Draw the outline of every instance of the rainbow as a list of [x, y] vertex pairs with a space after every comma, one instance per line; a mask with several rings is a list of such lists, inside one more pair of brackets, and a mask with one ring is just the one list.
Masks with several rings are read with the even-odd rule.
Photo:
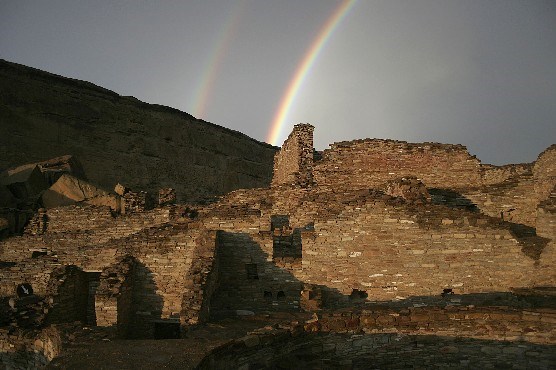
[[325, 44], [341, 21], [346, 16], [357, 0], [342, 0], [341, 2], [328, 19], [321, 29], [316, 38], [305, 54], [286, 90], [282, 98], [279, 106], [273, 118], [267, 138], [267, 142], [277, 146], [286, 119], [289, 112], [303, 82], [307, 76], [309, 71], [319, 54]]
[[230, 16], [222, 29], [217, 41], [210, 54], [209, 61], [206, 66], [202, 75], [201, 81], [198, 88], [189, 110], [196, 118], [205, 118], [209, 98], [213, 90], [214, 84], [219, 73], [223, 61], [228, 51], [232, 41], [236, 34], [245, 8], [246, 0], [240, 0], [234, 8]]

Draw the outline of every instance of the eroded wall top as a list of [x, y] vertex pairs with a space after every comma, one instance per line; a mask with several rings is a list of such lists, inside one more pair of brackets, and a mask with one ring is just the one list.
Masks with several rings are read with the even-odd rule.
[[320, 185], [327, 185], [331, 186], [347, 184], [351, 187], [374, 187], [382, 185], [386, 181], [410, 175], [417, 176], [427, 187], [458, 188], [477, 186], [481, 185], [480, 162], [476, 157], [470, 155], [465, 147], [461, 145], [456, 145], [432, 143], [409, 143], [402, 141], [375, 139], [366, 139], [332, 144], [330, 149], [324, 151], [322, 160], [315, 165], [314, 173], [315, 181]]

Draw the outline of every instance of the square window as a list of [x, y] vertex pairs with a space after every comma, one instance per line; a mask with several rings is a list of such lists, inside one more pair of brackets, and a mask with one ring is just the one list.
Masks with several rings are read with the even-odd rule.
[[247, 273], [247, 279], [252, 280], [258, 280], [258, 277], [257, 264], [251, 263], [245, 265], [246, 275]]

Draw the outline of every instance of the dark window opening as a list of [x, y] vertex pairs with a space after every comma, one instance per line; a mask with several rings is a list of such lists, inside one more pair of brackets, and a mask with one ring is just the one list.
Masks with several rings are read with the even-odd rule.
[[246, 264], [245, 267], [247, 275], [247, 279], [252, 280], [258, 280], [258, 277], [257, 264], [251, 263], [250, 264]]
[[282, 300], [285, 299], [286, 295], [285, 295], [284, 291], [279, 291], [277, 294], [277, 298], [278, 300]]
[[273, 259], [279, 258], [278, 259], [290, 258], [297, 259], [302, 258], [302, 244], [301, 229], [296, 228], [290, 235], [273, 235]]
[[352, 292], [349, 297], [352, 300], [362, 299], [366, 299], [368, 296], [367, 292], [357, 289], [353, 289]]
[[38, 257], [47, 255], [47, 252], [45, 251], [33, 251], [32, 254], [31, 258], [38, 258]]
[[264, 291], [264, 298], [267, 299], [272, 299], [272, 292], [268, 291]]
[[155, 322], [154, 339], [180, 339], [180, 326], [179, 322]]
[[445, 297], [445, 296], [449, 295], [454, 294], [454, 293], [452, 288], [445, 288], [441, 294], [441, 296]]
[[271, 215], [271, 229], [273, 232], [276, 228], [280, 230], [285, 227], [285, 228], [289, 227], [289, 216], [287, 215]]

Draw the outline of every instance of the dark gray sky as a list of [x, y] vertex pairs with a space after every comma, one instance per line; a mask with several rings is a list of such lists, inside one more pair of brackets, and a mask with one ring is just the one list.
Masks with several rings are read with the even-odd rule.
[[[367, 137], [388, 138], [415, 142], [430, 141], [464, 144], [485, 163], [502, 164], [534, 161], [541, 151], [556, 141], [556, 1], [552, 0], [358, 0], [327, 40], [300, 88], [288, 114], [280, 142], [284, 140], [294, 123], [307, 122], [316, 126], [315, 146], [322, 150], [331, 142]], [[89, 81], [123, 95], [130, 95], [147, 102], [171, 106], [217, 124], [241, 131], [263, 142], [268, 136], [271, 123], [288, 85], [308, 49], [314, 42], [324, 24], [342, 2], [334, 0], [184, 0], [180, 1], [0, 0], [0, 58], [70, 77]], [[205, 96], [205, 110], [200, 108], [201, 96]]]

